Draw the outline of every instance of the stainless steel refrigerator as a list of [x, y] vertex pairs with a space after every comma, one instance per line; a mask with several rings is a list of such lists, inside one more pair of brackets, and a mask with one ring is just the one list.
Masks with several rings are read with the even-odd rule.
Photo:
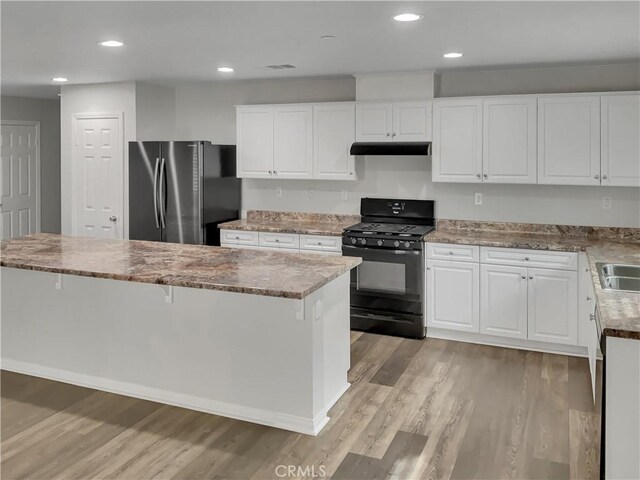
[[217, 224], [239, 218], [241, 206], [241, 180], [236, 177], [236, 147], [232, 145], [214, 145], [207, 141], [129, 142], [129, 239], [182, 243], [214, 245], [221, 244]]

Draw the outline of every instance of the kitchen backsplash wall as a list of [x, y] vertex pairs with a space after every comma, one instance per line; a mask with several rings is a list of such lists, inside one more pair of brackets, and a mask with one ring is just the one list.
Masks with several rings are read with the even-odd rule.
[[[243, 183], [243, 211], [254, 209], [330, 213], [358, 213], [360, 198], [364, 196], [435, 199], [439, 217], [454, 219], [632, 227], [640, 227], [640, 188], [620, 188], [522, 185], [479, 185], [431, 183], [431, 160], [426, 158], [367, 157], [359, 160], [360, 180], [353, 182], [323, 181], [280, 181], [245, 179]], [[235, 104], [355, 100], [355, 78], [340, 78], [283, 80], [181, 84], [176, 87], [176, 138], [207, 139], [220, 143], [235, 143]], [[605, 65], [582, 65], [484, 71], [454, 71], [441, 73], [439, 85], [441, 95], [505, 94], [562, 91], [599, 91], [629, 89], [640, 89], [640, 67], [638, 63]], [[603, 196], [612, 198], [611, 210], [602, 209]], [[483, 194], [483, 205], [474, 205], [475, 192]], [[282, 187], [282, 197], [275, 197], [275, 187]], [[343, 189], [348, 199], [343, 200]]]

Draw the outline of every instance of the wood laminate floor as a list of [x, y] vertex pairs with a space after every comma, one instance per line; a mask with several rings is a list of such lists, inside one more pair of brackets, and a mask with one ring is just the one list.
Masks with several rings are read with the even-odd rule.
[[353, 332], [352, 337], [352, 367], [348, 375], [352, 386], [330, 411], [331, 420], [319, 436], [313, 437], [9, 372], [1, 372], [1, 479], [181, 479], [270, 479], [274, 478], [395, 479], [589, 479], [599, 477], [599, 412], [592, 402], [587, 360], [569, 357], [430, 339], [420, 341]]

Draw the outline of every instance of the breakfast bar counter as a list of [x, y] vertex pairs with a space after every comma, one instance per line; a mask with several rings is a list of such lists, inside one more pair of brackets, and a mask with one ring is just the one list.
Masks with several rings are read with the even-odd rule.
[[360, 263], [360, 258], [256, 251], [203, 246], [72, 237], [49, 234], [39, 234], [1, 243], [2, 369], [18, 372], [315, 435], [328, 422], [327, 411], [348, 388], [349, 348], [349, 271]]

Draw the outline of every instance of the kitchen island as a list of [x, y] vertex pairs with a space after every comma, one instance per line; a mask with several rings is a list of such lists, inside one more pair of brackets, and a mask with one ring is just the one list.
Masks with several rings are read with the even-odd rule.
[[349, 271], [360, 263], [359, 258], [319, 256], [137, 241], [111, 240], [40, 234], [4, 242], [1, 249], [2, 368], [8, 370], [315, 435], [328, 422], [327, 411], [349, 387], [346, 374], [350, 363], [349, 340]]

